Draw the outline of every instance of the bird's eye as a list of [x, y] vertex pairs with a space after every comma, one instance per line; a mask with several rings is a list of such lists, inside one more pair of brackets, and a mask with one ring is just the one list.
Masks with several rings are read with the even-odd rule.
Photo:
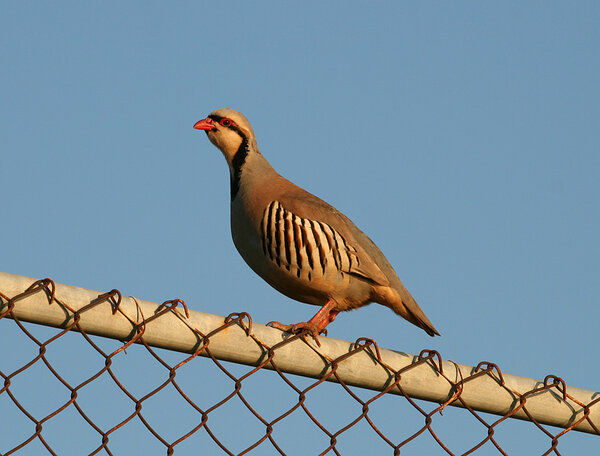
[[227, 118], [223, 118], [225, 119], [221, 119], [219, 123], [223, 126], [225, 127], [229, 127], [229, 126], [233, 125], [233, 121]]

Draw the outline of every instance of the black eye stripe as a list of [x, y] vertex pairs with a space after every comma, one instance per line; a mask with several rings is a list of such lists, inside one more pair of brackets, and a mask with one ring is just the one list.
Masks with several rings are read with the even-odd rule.
[[[222, 125], [227, 127], [236, 125], [235, 122], [230, 119], [229, 118], [216, 115], [211, 115], [207, 116], [214, 121]], [[230, 123], [230, 125], [223, 125], [222, 122], [224, 121], [229, 121]]]
[[221, 120], [225, 118], [224, 117], [212, 114], [207, 117], [218, 123], [220, 123]]
[[[228, 118], [221, 116], [213, 114], [212, 114], [208, 116], [208, 117], [220, 125], [226, 128], [228, 128], [234, 131], [243, 138], [247, 136], [242, 132], [234, 121]], [[221, 123], [224, 119], [230, 120], [231, 124], [226, 126]]]

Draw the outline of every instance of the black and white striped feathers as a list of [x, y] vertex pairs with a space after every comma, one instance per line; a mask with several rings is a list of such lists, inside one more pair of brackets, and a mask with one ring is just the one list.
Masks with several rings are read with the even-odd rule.
[[310, 282], [314, 276], [324, 276], [328, 272], [343, 274], [352, 272], [353, 266], [358, 267], [360, 263], [356, 248], [351, 245], [335, 230], [329, 225], [323, 222], [300, 217], [288, 210], [278, 201], [273, 201], [267, 207], [262, 218], [261, 229], [262, 234], [261, 241], [264, 255], [281, 267], [295, 274], [299, 278], [305, 276]]

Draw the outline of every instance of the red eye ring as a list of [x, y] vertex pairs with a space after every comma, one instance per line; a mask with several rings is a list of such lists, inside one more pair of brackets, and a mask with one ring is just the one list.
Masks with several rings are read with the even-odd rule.
[[233, 125], [234, 123], [231, 119], [225, 118], [224, 118], [219, 121], [220, 125], [221, 125], [225, 127], [229, 127]]

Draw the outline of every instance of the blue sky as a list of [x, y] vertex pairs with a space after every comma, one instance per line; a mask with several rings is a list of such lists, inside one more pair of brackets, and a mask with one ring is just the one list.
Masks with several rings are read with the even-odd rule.
[[[433, 339], [378, 305], [340, 315], [328, 332], [332, 337], [354, 340], [362, 336], [374, 338], [380, 346], [413, 353], [429, 347], [462, 364], [494, 361], [505, 372], [538, 378], [555, 373], [572, 385], [597, 391], [600, 370], [592, 360], [600, 314], [597, 295], [600, 249], [600, 151], [598, 133], [600, 114], [600, 56], [598, 52], [600, 8], [596, 2], [457, 2], [225, 2], [179, 2], [168, 7], [160, 2], [52, 3], [21, 2], [3, 5], [0, 17], [0, 121], [2, 189], [1, 270], [99, 290], [119, 289], [124, 293], [157, 302], [181, 297], [194, 309], [223, 315], [247, 310], [257, 322], [307, 320], [316, 309], [281, 296], [253, 274], [238, 255], [229, 237], [229, 172], [219, 152], [192, 125], [216, 108], [229, 107], [242, 111], [252, 123], [262, 152], [280, 173], [342, 210], [378, 244], [443, 337]], [[563, 454], [595, 448], [599, 438], [578, 434], [565, 437]], [[506, 442], [527, 442], [536, 431], [521, 422]], [[360, 445], [360, 436], [348, 437], [351, 445]], [[319, 403], [322, 409], [341, 406]]]

